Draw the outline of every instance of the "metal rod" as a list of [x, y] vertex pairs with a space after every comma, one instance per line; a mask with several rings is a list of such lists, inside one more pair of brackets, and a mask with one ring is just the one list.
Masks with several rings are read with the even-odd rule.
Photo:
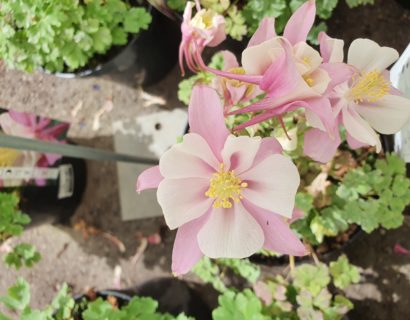
[[20, 150], [34, 151], [44, 153], [52, 153], [75, 158], [82, 158], [92, 160], [111, 161], [115, 161], [133, 163], [154, 165], [158, 165], [158, 160], [154, 159], [145, 158], [124, 154], [120, 154], [113, 152], [104, 150], [81, 146], [42, 141], [7, 135], [0, 134], [0, 147], [9, 148]]

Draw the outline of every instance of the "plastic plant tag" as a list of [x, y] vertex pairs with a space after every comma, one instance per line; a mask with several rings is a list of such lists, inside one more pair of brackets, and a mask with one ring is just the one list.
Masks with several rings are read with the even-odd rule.
[[[390, 72], [390, 78], [393, 86], [402, 92], [404, 96], [410, 98], [410, 43], [404, 52], [396, 63], [392, 68]], [[395, 150], [402, 158], [406, 163], [410, 163], [410, 121], [395, 135]]]
[[[62, 157], [57, 154], [52, 154], [36, 152], [27, 150], [19, 150], [8, 148], [0, 148], [0, 187], [17, 187], [27, 185], [45, 186], [52, 184], [56, 184], [61, 172], [59, 168], [60, 162]], [[69, 124], [28, 113], [22, 113], [11, 110], [6, 110], [0, 109], [0, 126], [1, 132], [5, 135], [38, 140], [52, 142], [65, 143]]]

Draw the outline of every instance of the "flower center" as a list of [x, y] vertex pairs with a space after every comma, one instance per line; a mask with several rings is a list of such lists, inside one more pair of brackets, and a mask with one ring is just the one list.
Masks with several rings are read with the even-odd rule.
[[4, 148], [0, 148], [0, 167], [8, 167], [12, 166], [21, 153], [17, 151], [16, 150]]
[[360, 76], [353, 88], [351, 89], [351, 93], [354, 101], [357, 103], [364, 102], [362, 101], [374, 102], [380, 99], [388, 93], [390, 89], [389, 83], [383, 76], [379, 71], [372, 71], [367, 73]]
[[315, 83], [314, 79], [309, 75], [304, 75], [302, 76], [304, 80], [308, 85], [309, 87], [313, 87]]
[[215, 16], [214, 12], [210, 10], [202, 10], [198, 12], [197, 13], [191, 21], [191, 25], [199, 29], [206, 30], [212, 28], [213, 24], [213, 20]]
[[210, 181], [210, 185], [208, 189], [205, 194], [207, 197], [215, 199], [213, 206], [213, 208], [231, 208], [234, 202], [239, 202], [243, 198], [242, 193], [242, 189], [246, 188], [249, 185], [245, 182], [242, 182], [240, 178], [235, 175], [234, 171], [225, 171], [224, 164], [222, 163], [218, 172], [214, 173]]

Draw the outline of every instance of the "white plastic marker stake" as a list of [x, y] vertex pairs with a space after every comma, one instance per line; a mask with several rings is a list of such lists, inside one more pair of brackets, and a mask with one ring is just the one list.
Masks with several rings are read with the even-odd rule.
[[[402, 92], [404, 96], [410, 98], [410, 43], [404, 52], [399, 59], [392, 68], [390, 72], [390, 79], [393, 86]], [[394, 149], [401, 157], [406, 163], [410, 163], [410, 121], [395, 135]]]

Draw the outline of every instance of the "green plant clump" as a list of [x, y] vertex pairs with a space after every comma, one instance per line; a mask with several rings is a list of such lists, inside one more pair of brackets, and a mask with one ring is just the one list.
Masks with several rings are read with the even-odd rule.
[[[30, 308], [30, 302], [31, 298], [30, 291], [30, 286], [24, 279], [19, 278], [15, 284], [8, 289], [7, 295], [0, 297], [0, 302], [9, 310], [18, 315], [20, 320], [71, 320], [78, 319], [77, 310], [80, 303], [76, 303], [70, 294], [68, 286], [64, 284], [50, 305], [41, 310]], [[94, 301], [85, 303], [85, 310], [81, 312], [81, 319], [86, 320], [194, 320], [182, 314], [175, 317], [168, 314], [164, 314], [157, 312], [158, 304], [154, 299], [143, 297], [133, 297], [125, 307], [115, 307], [109, 302], [99, 298]], [[0, 320], [10, 320], [12, 319], [0, 312]]]
[[321, 263], [314, 265], [306, 264], [296, 267], [292, 273], [292, 279], [288, 280], [280, 276], [256, 284], [260, 290], [245, 289], [243, 292], [227, 291], [219, 297], [219, 307], [213, 311], [213, 320], [219, 320], [233, 319], [238, 320], [266, 320], [270, 319], [281, 320], [315, 319], [336, 320], [342, 319], [347, 312], [353, 308], [353, 303], [344, 296], [342, 290], [354, 283], [358, 283], [360, 279], [359, 269], [350, 264], [345, 256], [341, 256], [338, 260], [331, 263], [330, 267]]
[[72, 71], [86, 66], [93, 57], [98, 54], [105, 54], [113, 45], [123, 45], [127, 43], [129, 34], [136, 34], [143, 29], [147, 29], [151, 21], [151, 16], [143, 7], [131, 7], [126, 0], [26, 0], [22, 1], [8, 0], [2, 0], [0, 6], [0, 59], [4, 60], [9, 67], [31, 72], [42, 67], [50, 72]]

